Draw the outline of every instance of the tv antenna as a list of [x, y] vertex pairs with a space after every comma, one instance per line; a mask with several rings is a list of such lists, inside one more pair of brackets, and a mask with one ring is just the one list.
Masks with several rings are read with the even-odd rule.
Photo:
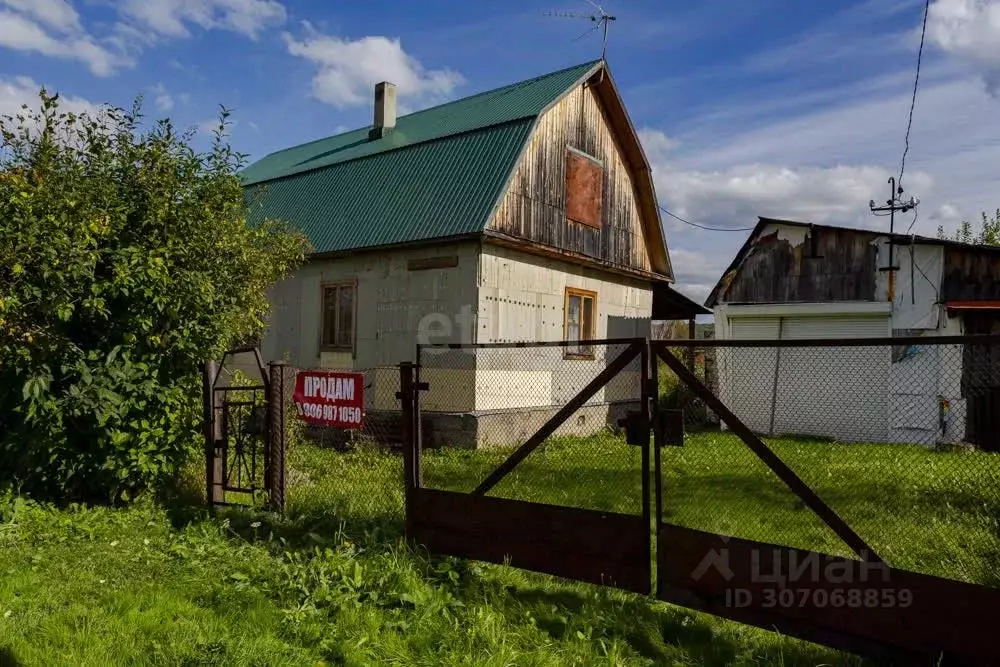
[[563, 12], [548, 12], [544, 15], [563, 18], [583, 19], [588, 20], [594, 23], [593, 27], [582, 34], [572, 41], [577, 41], [598, 30], [602, 30], [603, 35], [601, 61], [605, 60], [607, 47], [609, 23], [617, 20], [616, 16], [608, 14], [602, 7], [591, 0], [585, 0], [595, 11], [595, 13]]

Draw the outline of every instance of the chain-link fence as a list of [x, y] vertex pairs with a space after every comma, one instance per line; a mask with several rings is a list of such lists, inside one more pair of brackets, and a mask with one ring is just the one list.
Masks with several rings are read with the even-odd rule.
[[[966, 340], [960, 343], [901, 339], [896, 344], [874, 345], [794, 341], [747, 344], [670, 342], [666, 350], [690, 368], [729, 411], [745, 424], [870, 546], [891, 566], [973, 582], [1000, 586], [1000, 345]], [[848, 556], [852, 552], [720, 419], [707, 403], [662, 363], [658, 366], [661, 405], [672, 405], [684, 412], [686, 437], [682, 446], [662, 450], [662, 509], [664, 522], [733, 536]]]
[[[683, 415], [685, 429], [690, 432], [718, 429], [721, 423], [718, 415], [660, 359], [654, 359], [659, 401], [659, 408], [667, 410], [680, 411]], [[718, 350], [714, 348], [699, 348], [692, 345], [685, 347], [665, 347], [671, 343], [664, 342], [660, 344], [670, 351], [698, 380], [717, 395], [719, 388]]]
[[642, 447], [628, 444], [625, 429], [641, 408], [644, 342], [591, 341], [583, 345], [568, 343], [487, 344], [456, 347], [421, 347], [419, 379], [429, 385], [420, 397], [421, 424], [425, 453], [423, 457], [423, 486], [461, 492], [473, 492], [515, 451], [526, 444], [531, 453], [489, 490], [490, 496], [572, 507], [635, 514], [642, 513]]
[[[847, 556], [853, 552], [724, 422], [725, 412], [732, 412], [891, 566], [957, 579], [1000, 586], [1000, 344], [909, 341], [889, 345], [830, 344], [808, 341], [735, 345], [719, 341], [653, 343], [654, 351], [670, 353], [705, 389], [697, 390], [661, 361], [653, 362], [660, 408], [684, 413], [683, 444], [659, 449], [663, 521], [721, 534]], [[488, 490], [489, 496], [636, 515], [643, 513], [642, 460], [641, 433], [628, 434], [642, 405], [643, 341], [595, 342], [583, 346], [567, 343], [420, 348], [417, 379], [428, 386], [419, 396], [424, 487], [468, 493], [481, 488], [519, 447], [529, 443], [531, 452]], [[286, 475], [288, 512], [402, 531], [404, 511], [403, 430], [398, 367], [364, 370], [364, 427], [347, 430], [308, 426], [297, 417], [292, 399], [296, 369], [286, 366], [284, 387], [289, 440]]]
[[308, 423], [298, 414], [293, 398], [297, 373], [310, 370], [284, 366], [283, 392], [286, 409], [287, 456], [286, 473], [287, 511], [294, 516], [308, 515], [326, 523], [337, 522], [364, 529], [377, 525], [391, 534], [401, 533], [404, 513], [402, 448], [403, 438], [401, 405], [396, 395], [400, 387], [400, 370], [394, 366], [349, 371], [363, 376], [363, 419], [361, 427], [356, 429], [335, 428]]

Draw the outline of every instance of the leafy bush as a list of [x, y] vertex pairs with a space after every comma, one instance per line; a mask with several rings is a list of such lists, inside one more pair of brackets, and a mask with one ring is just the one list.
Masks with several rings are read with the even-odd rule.
[[308, 247], [304, 238], [276, 220], [249, 226], [246, 221], [247, 204], [238, 174], [244, 159], [224, 142], [225, 110], [210, 149], [200, 153], [191, 147], [192, 132], [178, 132], [167, 119], [143, 130], [140, 106], [77, 115], [60, 111], [58, 97], [42, 91], [40, 109], [0, 118], [0, 461], [0, 475], [18, 483], [24, 490], [69, 499], [107, 500], [130, 496], [174, 473], [194, 439], [200, 407], [199, 362], [260, 333], [268, 307], [265, 289], [301, 262]]

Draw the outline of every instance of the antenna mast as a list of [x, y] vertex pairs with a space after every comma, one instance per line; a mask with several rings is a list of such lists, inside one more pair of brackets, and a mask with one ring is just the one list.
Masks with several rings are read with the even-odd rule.
[[596, 12], [589, 14], [574, 12], [548, 12], [544, 15], [564, 18], [585, 19], [594, 23], [594, 27], [582, 34], [573, 41], [577, 41], [593, 32], [601, 29], [603, 33], [601, 60], [606, 60], [609, 24], [617, 20], [616, 16], [608, 14], [602, 7], [591, 0], [585, 0], [592, 6]]

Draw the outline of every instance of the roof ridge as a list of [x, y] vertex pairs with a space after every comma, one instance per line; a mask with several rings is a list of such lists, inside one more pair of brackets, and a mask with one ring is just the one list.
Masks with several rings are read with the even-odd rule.
[[[589, 69], [602, 62], [601, 59], [581, 63], [526, 79], [476, 93], [412, 112], [399, 117], [396, 121], [435, 111], [440, 112], [443, 108], [463, 102], [469, 102], [477, 98], [492, 94], [500, 94], [505, 95], [523, 86], [576, 69], [580, 69], [586, 66]], [[277, 155], [350, 134], [354, 132], [366, 131], [374, 126], [367, 125], [339, 133], [322, 137], [267, 153], [255, 162]], [[297, 167], [312, 160], [305, 160], [296, 164]]]
[[579, 69], [585, 66], [590, 68], [601, 62], [599, 59], [587, 62], [581, 63], [519, 81], [474, 93], [470, 95], [413, 112], [399, 118], [403, 118], [440, 109], [461, 102], [467, 102], [486, 95], [499, 93], [504, 94], [511, 92], [515, 89], [547, 78], [556, 76], [575, 69]]
[[[996, 252], [1000, 250], [1000, 246], [972, 243], [911, 232], [905, 233], [898, 231], [893, 232], [868, 227], [850, 226], [844, 224], [818, 223], [765, 216], [758, 216], [759, 226], [767, 224], [822, 228], [868, 234], [873, 236], [892, 237], [899, 239], [913, 238], [924, 242], [928, 245], [939, 245], [954, 246], [978, 250], [983, 250]], [[748, 239], [753, 237], [753, 232]]]

